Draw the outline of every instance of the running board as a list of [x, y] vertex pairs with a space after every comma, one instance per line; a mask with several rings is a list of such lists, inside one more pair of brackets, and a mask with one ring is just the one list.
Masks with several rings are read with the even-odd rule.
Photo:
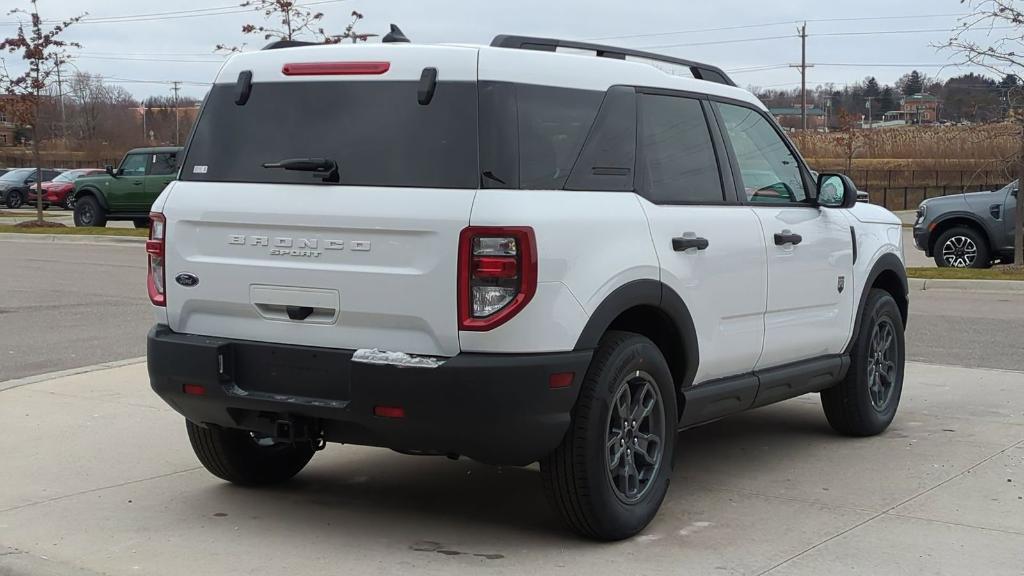
[[850, 358], [846, 355], [832, 355], [717, 380], [694, 386], [682, 391], [685, 401], [684, 409], [679, 425], [680, 429], [687, 428], [703, 424], [750, 409], [765, 406], [810, 393], [818, 392], [830, 388], [844, 378], [850, 366]]

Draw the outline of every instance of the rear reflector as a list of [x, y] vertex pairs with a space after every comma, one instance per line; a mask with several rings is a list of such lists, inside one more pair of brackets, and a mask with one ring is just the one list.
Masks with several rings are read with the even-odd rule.
[[282, 68], [282, 73], [287, 76], [347, 75], [380, 75], [386, 73], [390, 68], [390, 62], [312, 62], [308, 63], [287, 63]]
[[204, 386], [196, 384], [185, 384], [183, 387], [183, 392], [188, 395], [202, 396], [206, 394], [206, 390]]
[[387, 406], [376, 406], [374, 409], [374, 415], [378, 417], [400, 419], [405, 417], [405, 413], [404, 408]]
[[558, 389], [567, 388], [571, 386], [573, 382], [575, 374], [571, 371], [566, 373], [560, 373], [552, 374], [549, 378], [549, 387], [552, 389]]

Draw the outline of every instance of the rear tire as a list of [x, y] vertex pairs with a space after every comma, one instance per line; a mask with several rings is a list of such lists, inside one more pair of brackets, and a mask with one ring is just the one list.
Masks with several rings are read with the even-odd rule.
[[5, 198], [5, 202], [8, 208], [12, 209], [16, 209], [21, 207], [24, 202], [21, 193], [16, 190], [12, 190], [8, 192]]
[[251, 433], [242, 430], [207, 427], [205, 428], [186, 420], [188, 435], [195, 454], [204, 467], [215, 476], [232, 483], [251, 486], [281, 483], [290, 479], [303, 469], [315, 452], [311, 443], [260, 445]]
[[76, 227], [106, 227], [107, 219], [106, 213], [94, 196], [85, 196], [76, 200], [74, 210], [74, 223]]
[[838, 433], [859, 437], [872, 436], [884, 432], [892, 422], [897, 411], [903, 387], [905, 352], [904, 328], [901, 313], [891, 294], [881, 289], [871, 289], [860, 322], [858, 335], [851, 352], [851, 365], [844, 380], [834, 387], [821, 392], [821, 402], [828, 422]]
[[933, 257], [938, 267], [971, 268], [989, 268], [991, 264], [991, 256], [987, 240], [983, 234], [971, 227], [954, 227], [942, 233], [936, 241], [933, 251]]
[[611, 331], [604, 336], [592, 360], [573, 411], [570, 427], [561, 445], [540, 463], [544, 489], [550, 503], [570, 528], [586, 537], [608, 541], [628, 538], [642, 531], [655, 516], [666, 494], [671, 476], [676, 432], [677, 412], [673, 379], [665, 359], [655, 344], [645, 337], [632, 333]]

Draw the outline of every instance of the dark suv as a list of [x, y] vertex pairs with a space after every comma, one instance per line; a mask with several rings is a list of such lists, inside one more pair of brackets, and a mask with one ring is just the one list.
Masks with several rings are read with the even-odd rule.
[[126, 154], [119, 167], [107, 166], [106, 173], [90, 176], [84, 176], [76, 180], [73, 200], [75, 225], [81, 227], [104, 227], [108, 220], [131, 220], [139, 228], [148, 226], [150, 209], [153, 203], [167, 185], [177, 177], [181, 148], [174, 147], [135, 148]]
[[1019, 192], [1017, 181], [999, 190], [995, 191], [961, 194], [928, 199], [919, 206], [913, 231], [916, 247], [934, 259], [938, 267], [977, 268], [986, 268], [996, 261], [1004, 263], [1012, 262], [1016, 213]]

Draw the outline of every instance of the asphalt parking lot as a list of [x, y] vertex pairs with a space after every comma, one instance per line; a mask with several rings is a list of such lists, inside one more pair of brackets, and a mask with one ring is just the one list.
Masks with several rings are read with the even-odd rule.
[[385, 450], [331, 445], [288, 486], [261, 491], [225, 485], [200, 468], [188, 444], [182, 421], [150, 392], [143, 362], [53, 378], [18, 378], [142, 356], [151, 319], [143, 287], [144, 259], [141, 247], [0, 242], [0, 418], [6, 425], [0, 441], [0, 575], [375, 573], [384, 574], [577, 574], [1020, 574], [1024, 559], [1024, 353], [1024, 295], [932, 291], [912, 293], [905, 397], [894, 425], [883, 437], [854, 440], [833, 435], [815, 397], [809, 396], [684, 432], [679, 440], [672, 488], [659, 516], [644, 534], [620, 544], [593, 544], [562, 530], [544, 501], [536, 468], [492, 468], [464, 460], [403, 456]]

